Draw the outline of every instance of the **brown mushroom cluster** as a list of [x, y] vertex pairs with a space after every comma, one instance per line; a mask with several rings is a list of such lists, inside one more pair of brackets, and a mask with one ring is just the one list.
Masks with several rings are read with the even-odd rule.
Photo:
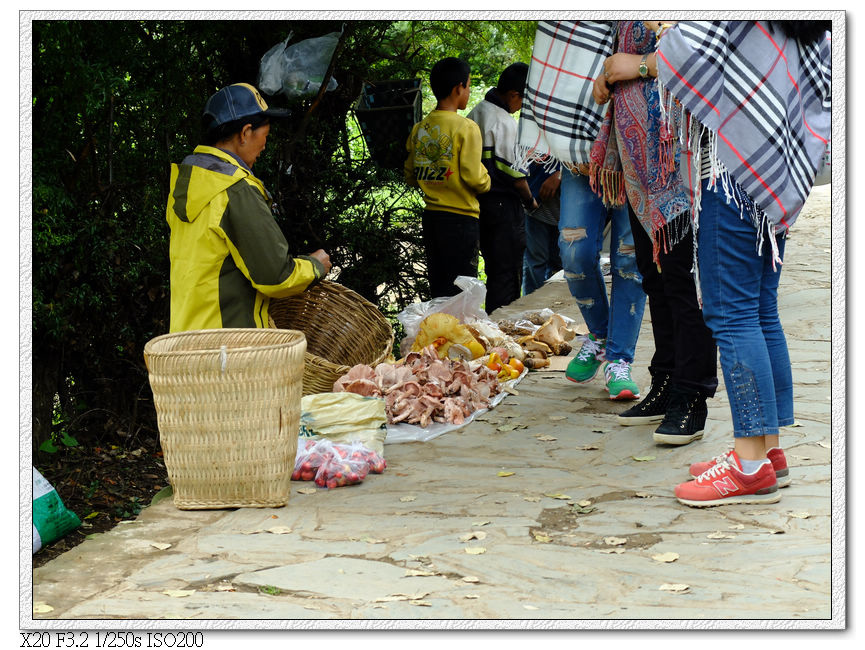
[[384, 398], [388, 424], [406, 423], [425, 427], [434, 422], [461, 424], [474, 412], [488, 407], [491, 400], [500, 390], [496, 372], [482, 365], [472, 367], [466, 361], [439, 358], [438, 350], [431, 344], [417, 352], [412, 352], [395, 364], [381, 363], [374, 368], [362, 364], [356, 365], [334, 383], [333, 392], [351, 392], [366, 396]]

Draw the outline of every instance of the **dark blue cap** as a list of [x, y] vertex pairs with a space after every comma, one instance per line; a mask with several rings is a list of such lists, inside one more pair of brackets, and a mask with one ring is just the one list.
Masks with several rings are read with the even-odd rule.
[[217, 126], [247, 117], [262, 114], [272, 118], [288, 117], [290, 111], [283, 109], [270, 109], [257, 89], [251, 85], [244, 83], [238, 83], [223, 88], [209, 98], [204, 109], [204, 116], [210, 116], [213, 120], [211, 126]]

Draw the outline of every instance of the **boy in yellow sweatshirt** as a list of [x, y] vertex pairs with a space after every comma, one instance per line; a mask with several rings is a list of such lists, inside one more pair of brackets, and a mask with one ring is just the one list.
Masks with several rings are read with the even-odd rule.
[[438, 105], [425, 119], [415, 125], [407, 142], [408, 156], [405, 165], [405, 176], [407, 184], [419, 187], [424, 193], [426, 208], [422, 216], [423, 238], [426, 252], [427, 272], [432, 298], [454, 295], [460, 291], [453, 283], [458, 275], [477, 277], [479, 241], [479, 203], [476, 195], [489, 191], [491, 183], [489, 173], [481, 162], [482, 146], [481, 131], [476, 123], [459, 115], [456, 111], [465, 109], [470, 95], [470, 70], [468, 64], [454, 57], [448, 57], [434, 64], [430, 76], [430, 84]]

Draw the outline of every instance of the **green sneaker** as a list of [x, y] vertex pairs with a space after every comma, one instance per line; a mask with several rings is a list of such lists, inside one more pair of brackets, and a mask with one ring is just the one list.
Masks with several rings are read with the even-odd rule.
[[631, 364], [623, 360], [615, 362], [607, 362], [604, 367], [604, 372], [606, 379], [606, 385], [611, 400], [634, 400], [640, 397], [638, 384], [631, 379]]
[[583, 341], [579, 351], [569, 363], [566, 370], [566, 378], [571, 381], [579, 383], [585, 383], [591, 381], [596, 375], [605, 357], [605, 347], [603, 339], [599, 340], [592, 333], [578, 338]]

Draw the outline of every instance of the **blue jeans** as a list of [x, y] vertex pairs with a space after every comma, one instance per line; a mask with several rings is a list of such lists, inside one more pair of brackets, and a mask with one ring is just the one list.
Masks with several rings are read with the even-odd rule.
[[[646, 299], [641, 283], [642, 279], [637, 267], [634, 244], [626, 205], [609, 211], [591, 189], [587, 177], [566, 172], [562, 175], [559, 238], [560, 257], [569, 289], [590, 332], [597, 338], [606, 339], [606, 358], [610, 360], [622, 360], [632, 363], [642, 320]], [[609, 300], [600, 263], [600, 257], [608, 211], [611, 222], [611, 248], [610, 255], [612, 282]]]
[[[731, 410], [735, 437], [778, 435], [778, 427], [793, 424], [793, 387], [791, 366], [785, 337], [778, 314], [777, 298], [781, 267], [773, 270], [770, 242], [765, 240], [761, 256], [756, 252], [757, 233], [750, 221], [741, 219], [739, 207], [732, 203], [728, 205], [722, 190], [717, 193], [703, 185], [698, 234], [698, 256], [704, 320], [712, 332], [720, 352], [720, 360]], [[785, 241], [783, 237], [777, 239], [779, 253], [783, 257]]]
[[559, 256], [558, 240], [559, 236], [558, 226], [541, 221], [527, 214], [525, 218], [526, 246], [523, 265], [523, 294], [527, 295], [541, 287], [548, 278], [562, 268]]

